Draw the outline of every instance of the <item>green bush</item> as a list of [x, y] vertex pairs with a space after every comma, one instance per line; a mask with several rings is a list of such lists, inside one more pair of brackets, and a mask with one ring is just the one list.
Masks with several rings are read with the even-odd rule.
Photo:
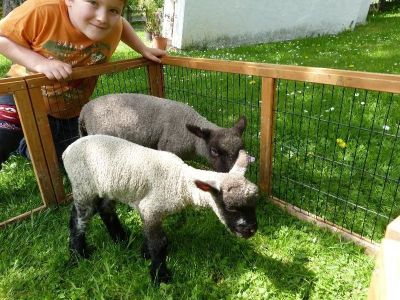
[[161, 31], [162, 12], [162, 8], [164, 3], [162, 0], [138, 0], [138, 7], [139, 9], [146, 18], [145, 29], [147, 32], [151, 32], [155, 35], [160, 35]]

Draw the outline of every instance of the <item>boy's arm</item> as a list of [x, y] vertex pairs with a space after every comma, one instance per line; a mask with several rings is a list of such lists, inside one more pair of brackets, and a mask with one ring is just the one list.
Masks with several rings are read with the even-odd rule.
[[12, 61], [27, 68], [28, 70], [44, 74], [47, 78], [52, 80], [55, 79], [59, 80], [68, 78], [72, 72], [72, 68], [69, 64], [53, 59], [49, 59], [37, 53], [32, 50], [22, 46], [14, 42], [8, 38], [0, 35], [0, 53]]
[[141, 40], [137, 35], [133, 28], [128, 21], [122, 18], [123, 24], [123, 28], [121, 38], [122, 41], [134, 50], [141, 54], [144, 57], [150, 60], [160, 63], [162, 61], [157, 57], [165, 56], [167, 51], [159, 49], [147, 47]]

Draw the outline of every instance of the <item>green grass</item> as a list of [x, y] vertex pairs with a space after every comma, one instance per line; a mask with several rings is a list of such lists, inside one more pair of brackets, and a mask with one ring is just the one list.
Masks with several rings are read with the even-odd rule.
[[88, 239], [95, 250], [92, 258], [73, 264], [69, 259], [67, 248], [69, 207], [62, 207], [39, 214], [28, 220], [0, 231], [1, 246], [0, 251], [0, 299], [7, 299], [363, 299], [366, 294], [374, 261], [364, 254], [362, 250], [332, 234], [289, 217], [285, 213], [261, 200], [258, 207], [259, 231], [251, 240], [241, 240], [228, 233], [210, 210], [188, 210], [170, 217], [165, 221], [165, 229], [170, 240], [168, 264], [173, 274], [173, 283], [156, 288], [151, 284], [148, 273], [149, 263], [140, 257], [139, 251], [142, 240], [140, 218], [136, 213], [122, 206], [119, 213], [132, 232], [129, 246], [114, 245], [98, 217], [94, 219], [89, 229]]
[[203, 57], [219, 59], [270, 63], [305, 66], [343, 69], [374, 72], [391, 73], [400, 74], [400, 50], [397, 46], [400, 41], [400, 29], [398, 25], [400, 21], [400, 11], [369, 16], [367, 24], [358, 26], [352, 31], [348, 31], [332, 36], [326, 36], [288, 41], [231, 48], [224, 48], [213, 50], [202, 50], [176, 51], [176, 54], [184, 56]]
[[[166, 230], [171, 242], [168, 263], [174, 275], [174, 283], [156, 288], [151, 285], [148, 274], [148, 262], [141, 259], [138, 253], [142, 239], [140, 232], [141, 228], [138, 216], [122, 207], [118, 212], [132, 231], [130, 250], [112, 243], [97, 218], [89, 230], [89, 242], [97, 248], [92, 258], [73, 266], [68, 260], [67, 241], [68, 206], [35, 215], [28, 220], [0, 230], [0, 299], [237, 299], [365, 299], [373, 264], [372, 259], [364, 255], [360, 249], [332, 234], [296, 220], [267, 203], [260, 198], [258, 214], [260, 229], [255, 237], [245, 242], [229, 235], [211, 212], [188, 210], [168, 219]], [[399, 156], [394, 157], [390, 169], [390, 147], [398, 138], [392, 139], [383, 134], [369, 135], [372, 130], [382, 132], [382, 124], [372, 120], [384, 120], [390, 97], [384, 94], [378, 103], [376, 94], [350, 90], [334, 90], [334, 97], [311, 97], [311, 84], [303, 90], [302, 83], [281, 81], [275, 144], [274, 173], [274, 194], [295, 204], [346, 226], [356, 222], [354, 229], [379, 240], [384, 228], [384, 223], [364, 230], [365, 219], [373, 225], [375, 220], [361, 214], [354, 219], [347, 219], [349, 208], [329, 199], [323, 193], [295, 185], [296, 180], [317, 187], [321, 191], [337, 192], [342, 197], [348, 197], [360, 206], [366, 201], [387, 214], [400, 214], [399, 207], [391, 206], [396, 185], [387, 186], [383, 190], [384, 181], [364, 183], [354, 169], [338, 169], [330, 167], [332, 161], [324, 162], [317, 159], [321, 154], [334, 161], [362, 167], [365, 157], [367, 169], [383, 175], [398, 176]], [[367, 24], [337, 35], [225, 49], [176, 51], [171, 53], [175, 55], [334, 68], [399, 74], [400, 68], [400, 13], [393, 12], [371, 16]], [[258, 156], [259, 109], [258, 102], [260, 78], [235, 75], [225, 77], [224, 74], [170, 68], [166, 77], [166, 97], [190, 103], [211, 120], [221, 125], [231, 126], [242, 113], [250, 120], [245, 135], [246, 147]], [[0, 221], [40, 205], [41, 201], [30, 163], [14, 156], [5, 165], [0, 173]], [[134, 91], [149, 92], [141, 70], [122, 74], [101, 76], [95, 96], [114, 91], [123, 91], [133, 86]], [[399, 121], [400, 110], [398, 98], [394, 98], [388, 118], [392, 135]], [[113, 60], [139, 57], [122, 44], [114, 55]], [[0, 56], [0, 73], [4, 75], [10, 63]], [[336, 138], [343, 138], [348, 145], [346, 149], [337, 148]], [[257, 180], [258, 167], [253, 166], [249, 173], [252, 179]], [[357, 127], [337, 126], [332, 121], [343, 123], [354, 122]], [[323, 87], [315, 86], [315, 93], [320, 96]], [[359, 128], [370, 128], [367, 132], [360, 132]], [[144, 37], [143, 31], [138, 27], [139, 36]]]
[[0, 172], [0, 221], [6, 220], [12, 217], [33, 209], [42, 205], [42, 201], [39, 193], [39, 189], [34, 176], [34, 172], [31, 163], [18, 156], [12, 156], [3, 167], [3, 168]]
[[[274, 148], [273, 195], [378, 242], [388, 222], [400, 214], [399, 197], [400, 158], [395, 154], [400, 150], [399, 131], [400, 100], [398, 94], [367, 92], [361, 90], [310, 84], [281, 80], [278, 85], [278, 94]], [[211, 50], [175, 51], [177, 55], [233, 60], [322, 67], [385, 73], [400, 73], [400, 51], [397, 46], [400, 38], [400, 12], [395, 12], [370, 16], [368, 24], [356, 27], [355, 31], [349, 31], [336, 35], [282, 42]], [[181, 68], [171, 69], [166, 78], [166, 96], [189, 103], [206, 116], [220, 125], [231, 126], [233, 120], [223, 120], [224, 116], [237, 116], [243, 113], [252, 120], [246, 130], [246, 147], [256, 156], [258, 152], [259, 98], [260, 78], [213, 72], [199, 72]], [[337, 138], [346, 141], [346, 148], [339, 148]]]

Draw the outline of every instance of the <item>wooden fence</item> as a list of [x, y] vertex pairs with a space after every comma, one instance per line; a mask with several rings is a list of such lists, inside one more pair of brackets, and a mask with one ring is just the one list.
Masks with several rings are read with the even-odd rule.
[[368, 293], [368, 300], [395, 300], [399, 298], [400, 292], [400, 284], [399, 286], [400, 278], [400, 216], [388, 225], [384, 238], [381, 243], [381, 247], [377, 255], [375, 268], [372, 275], [371, 282]]
[[[166, 87], [164, 81], [166, 67], [179, 67], [196, 70], [260, 77], [260, 119], [258, 180], [261, 189], [276, 204], [283, 207], [293, 214], [339, 232], [375, 253], [378, 248], [378, 244], [350, 230], [287, 202], [288, 199], [279, 199], [273, 194], [274, 142], [274, 124], [276, 116], [277, 80], [287, 80], [341, 87], [400, 94], [400, 76], [383, 74], [317, 68], [216, 60], [173, 57], [164, 57], [161, 65], [152, 63], [144, 59], [140, 59], [121, 61], [96, 66], [75, 68], [71, 79], [77, 79], [106, 74], [122, 72], [129, 69], [146, 68], [148, 77], [147, 82], [150, 94], [163, 98]], [[44, 103], [42, 96], [41, 87], [53, 83], [41, 75], [33, 75], [22, 78], [4, 79], [0, 81], [0, 93], [13, 93], [15, 98], [25, 136], [43, 201], [43, 206], [32, 211], [40, 210], [50, 205], [56, 205], [65, 202], [67, 198], [64, 189]], [[0, 226], [29, 216], [31, 211], [3, 222]]]

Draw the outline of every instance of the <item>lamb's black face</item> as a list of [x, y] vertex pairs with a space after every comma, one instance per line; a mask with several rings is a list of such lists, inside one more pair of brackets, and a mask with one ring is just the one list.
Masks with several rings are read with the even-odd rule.
[[252, 205], [247, 207], [224, 207], [222, 210], [222, 214], [226, 224], [230, 231], [241, 237], [246, 239], [249, 238], [255, 234], [257, 230], [256, 209]]
[[218, 172], [229, 172], [235, 163], [237, 159], [240, 150], [244, 148], [242, 138], [238, 134], [228, 133], [224, 130], [213, 134], [208, 142], [208, 147], [210, 162], [214, 170]]
[[200, 127], [188, 124], [186, 126], [189, 131], [205, 141], [207, 146], [208, 151], [209, 161], [214, 170], [218, 172], [227, 172], [231, 170], [236, 161], [240, 150], [244, 148], [242, 136], [246, 125], [246, 119], [243, 115], [232, 128], [222, 128], [214, 130]]

